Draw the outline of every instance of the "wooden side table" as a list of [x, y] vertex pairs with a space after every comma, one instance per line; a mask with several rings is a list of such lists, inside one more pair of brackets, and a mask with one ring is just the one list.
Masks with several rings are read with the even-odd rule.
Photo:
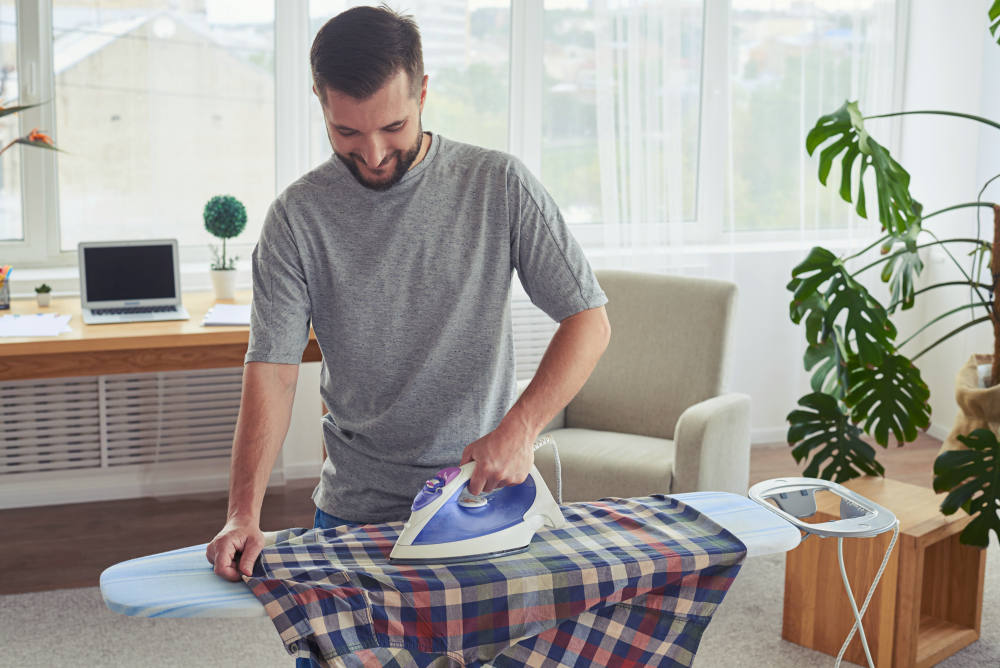
[[[961, 510], [949, 517], [939, 513], [944, 494], [936, 494], [930, 489], [881, 478], [866, 477], [850, 481], [844, 486], [893, 511], [900, 522], [900, 535], [863, 621], [875, 666], [901, 668], [931, 666], [979, 639], [982, 606], [986, 551], [960, 544], [958, 535], [971, 519]], [[787, 553], [782, 638], [836, 657], [854, 621], [838, 564], [836, 539], [811, 536], [799, 547]], [[843, 553], [848, 579], [860, 609], [891, 540], [891, 531], [874, 538], [844, 539]], [[840, 518], [838, 497], [829, 492], [816, 493], [818, 513], [805, 521], [827, 521]], [[843, 658], [860, 665], [868, 665], [857, 633]]]

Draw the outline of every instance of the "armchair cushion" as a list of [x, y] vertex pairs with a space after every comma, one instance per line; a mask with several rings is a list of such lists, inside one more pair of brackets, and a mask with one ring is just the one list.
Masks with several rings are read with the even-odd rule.
[[[669, 493], [674, 462], [674, 443], [670, 440], [630, 434], [606, 432], [583, 429], [565, 428], [546, 432], [555, 439], [561, 466], [563, 502], [591, 501], [606, 497], [626, 498], [644, 496], [655, 493]], [[535, 451], [535, 464], [553, 495], [557, 495], [554, 457], [551, 446]]]
[[585, 385], [565, 409], [566, 427], [584, 428], [672, 439], [678, 418], [686, 407], [721, 393], [729, 324], [735, 305], [736, 287], [733, 283], [707, 279], [604, 270], [595, 273], [609, 300], [606, 307], [612, 330], [610, 344]]

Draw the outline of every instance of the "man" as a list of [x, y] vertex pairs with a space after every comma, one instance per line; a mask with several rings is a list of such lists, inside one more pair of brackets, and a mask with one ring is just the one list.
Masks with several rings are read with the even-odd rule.
[[[205, 551], [217, 574], [232, 581], [250, 573], [263, 544], [259, 516], [267, 480], [288, 428], [299, 363], [311, 323], [323, 355], [320, 393], [329, 411], [322, 419], [327, 456], [315, 494], [318, 527], [405, 519], [421, 483], [442, 468], [473, 460], [477, 463], [469, 487], [474, 495], [524, 481], [533, 463], [532, 441], [583, 385], [606, 346], [611, 332], [604, 309], [605, 297], [552, 199], [521, 163], [505, 154], [459, 143], [422, 130], [421, 115], [427, 92], [418, 30], [414, 22], [385, 8], [359, 7], [335, 16], [318, 33], [311, 51], [314, 91], [321, 103], [334, 156], [287, 188], [270, 207], [253, 259], [254, 294], [241, 406], [235, 434], [227, 522]], [[515, 270], [533, 302], [561, 323], [531, 383], [517, 401], [509, 307], [510, 280]]]

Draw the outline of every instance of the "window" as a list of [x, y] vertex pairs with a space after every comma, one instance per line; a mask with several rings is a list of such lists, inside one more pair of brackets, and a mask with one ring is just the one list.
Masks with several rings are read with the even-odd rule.
[[[0, 155], [0, 241], [24, 239], [24, 229], [22, 221], [20, 163], [19, 147], [14, 147]], [[0, 5], [0, 105], [8, 107], [18, 105], [17, 30], [16, 8], [14, 0], [1, 0]], [[20, 136], [18, 114], [9, 114], [0, 118], [0, 146], [5, 146]]]
[[149, 0], [140, 3], [72, 2], [57, 0], [52, 5], [56, 130], [60, 147], [68, 152], [59, 159], [59, 179], [61, 250], [73, 251], [80, 240], [176, 237], [182, 246], [204, 247], [213, 240], [203, 229], [202, 211], [206, 201], [216, 194], [231, 194], [246, 204], [249, 221], [242, 238], [256, 239], [274, 188], [274, 102], [273, 1], [263, 0], [236, 2], [175, 3], [168, 0]]
[[[817, 117], [849, 98], [863, 99], [869, 113], [896, 107], [900, 86], [895, 61], [905, 0], [805, 0], [801, 2], [660, 0], [412, 0], [390, 5], [415, 17], [421, 28], [429, 87], [423, 126], [451, 138], [515, 153], [543, 180], [586, 249], [595, 257], [629, 249], [677, 250], [686, 242], [713, 244], [738, 238], [799, 239], [803, 233], [838, 234], [853, 217], [834, 192], [816, 184], [814, 163], [804, 154], [804, 136]], [[64, 153], [13, 149], [0, 156], [0, 249], [5, 261], [25, 265], [73, 264], [75, 244], [81, 239], [179, 237], [184, 262], [207, 261], [210, 236], [202, 229], [202, 206], [214, 194], [232, 194], [246, 203], [250, 222], [236, 245], [245, 259], [276, 191], [331, 155], [322, 115], [311, 93], [307, 53], [315, 32], [327, 19], [356, 3], [346, 0], [129, 0], [0, 0], [0, 90], [5, 103], [49, 102], [34, 110], [0, 119], [0, 137], [8, 140], [36, 127], [51, 131]]]
[[805, 154], [805, 137], [820, 116], [835, 110], [847, 99], [863, 101], [862, 111], [868, 114], [891, 110], [894, 74], [893, 57], [895, 46], [895, 2], [883, 0], [853, 0], [848, 3], [802, 2], [789, 6], [768, 7], [765, 12], [759, 0], [732, 0], [731, 111], [733, 229], [740, 232], [770, 230], [845, 228], [852, 219], [852, 209], [841, 201], [835, 189], [822, 186], [816, 178], [816, 162]]
[[542, 157], [542, 179], [561, 206], [569, 223], [629, 222], [641, 225], [670, 218], [691, 220], [695, 217], [701, 63], [702, 12], [700, 3], [624, 2], [597, 3], [548, 1], [545, 8], [545, 31]]

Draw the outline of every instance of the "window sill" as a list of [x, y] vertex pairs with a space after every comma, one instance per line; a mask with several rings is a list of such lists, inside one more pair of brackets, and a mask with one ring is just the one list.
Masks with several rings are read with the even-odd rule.
[[[79, 276], [77, 266], [15, 269], [11, 277], [11, 290], [13, 299], [34, 297], [34, 287], [42, 283], [46, 283], [51, 286], [54, 296], [76, 296], [80, 294]], [[208, 291], [212, 289], [210, 272], [205, 263], [199, 262], [186, 263], [181, 262], [181, 281], [182, 291], [189, 292]], [[237, 263], [237, 290], [250, 289], [251, 283], [249, 261]]]

